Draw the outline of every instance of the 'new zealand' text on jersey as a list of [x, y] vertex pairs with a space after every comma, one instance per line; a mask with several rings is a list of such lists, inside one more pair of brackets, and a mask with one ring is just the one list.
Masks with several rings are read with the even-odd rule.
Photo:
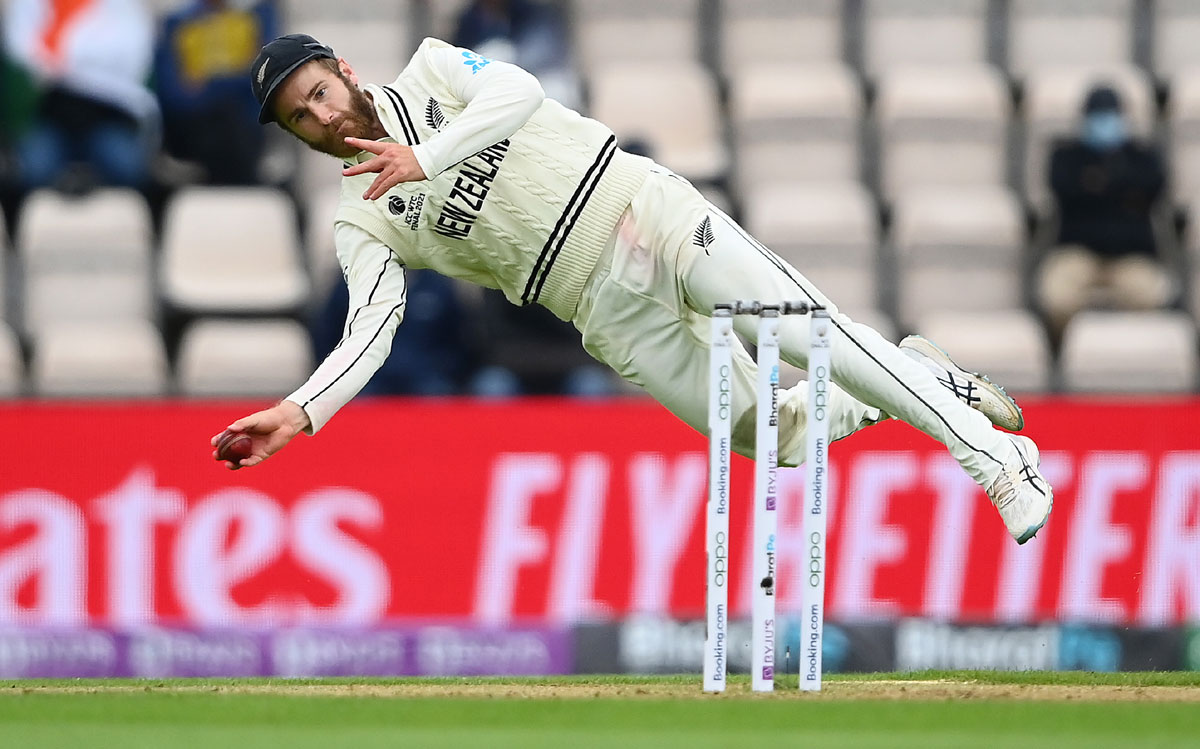
[[[425, 181], [400, 184], [375, 202], [360, 199], [374, 173], [344, 179], [337, 220], [360, 226], [392, 249], [405, 267], [426, 268], [502, 291], [515, 304], [541, 303], [565, 321], [571, 319], [585, 283], [619, 219], [648, 174], [650, 161], [618, 150], [613, 133], [605, 125], [580, 115], [551, 100], [545, 100], [518, 131]], [[364, 86], [374, 99], [385, 127], [397, 142], [416, 146], [436, 135], [466, 106], [426, 58], [431, 50], [454, 49], [443, 42], [427, 38], [397, 80], [387, 86]], [[462, 50], [464, 67], [488, 62]], [[368, 160], [373, 154], [363, 153], [354, 162]]]

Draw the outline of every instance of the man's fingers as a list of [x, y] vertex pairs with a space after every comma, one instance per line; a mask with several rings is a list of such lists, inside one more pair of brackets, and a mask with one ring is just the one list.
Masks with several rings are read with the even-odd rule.
[[241, 459], [237, 462], [229, 461], [225, 461], [225, 466], [231, 470], [237, 470], [241, 468], [257, 466], [266, 458], [258, 455], [252, 455], [248, 457]]
[[269, 412], [258, 412], [242, 418], [234, 422], [227, 428], [229, 431], [248, 434], [258, 434], [273, 431], [277, 426], [269, 420], [264, 420], [264, 416], [269, 415]]
[[382, 143], [376, 141], [363, 139], [355, 137], [349, 136], [344, 138], [344, 142], [354, 147], [376, 154], [382, 154], [388, 144]]
[[360, 164], [350, 166], [343, 170], [343, 176], [354, 176], [370, 172], [379, 172], [386, 167], [386, 161], [379, 158], [372, 158]]
[[394, 184], [387, 173], [381, 173], [379, 175], [364, 194], [364, 199], [369, 200], [373, 200], [385, 194]]
[[[251, 437], [253, 441], [253, 454], [236, 462], [227, 460], [222, 461], [228, 470], [236, 470], [257, 465], [283, 446], [293, 436], [281, 414], [281, 408], [277, 407], [248, 415], [230, 424], [226, 430]], [[213, 447], [218, 446], [220, 434], [211, 439]], [[215, 459], [222, 460], [215, 449], [212, 454]]]

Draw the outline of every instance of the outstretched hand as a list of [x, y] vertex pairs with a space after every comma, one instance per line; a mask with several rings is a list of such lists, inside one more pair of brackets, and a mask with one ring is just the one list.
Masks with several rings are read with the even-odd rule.
[[[258, 465], [269, 457], [283, 448], [290, 440], [310, 423], [307, 415], [299, 405], [285, 400], [272, 408], [255, 413], [236, 421], [227, 427], [228, 431], [243, 433], [250, 437], [252, 441], [251, 455], [235, 463], [231, 461], [224, 461], [227, 468], [231, 470]], [[210, 443], [215, 448], [222, 434], [218, 433], [211, 438]], [[219, 460], [217, 451], [213, 449], [213, 458]]]
[[411, 147], [396, 143], [387, 143], [346, 136], [345, 142], [349, 145], [376, 155], [361, 164], [351, 166], [343, 170], [343, 176], [353, 176], [368, 173], [378, 173], [378, 176], [363, 195], [363, 200], [375, 200], [399, 183], [426, 180], [427, 176], [413, 154]]

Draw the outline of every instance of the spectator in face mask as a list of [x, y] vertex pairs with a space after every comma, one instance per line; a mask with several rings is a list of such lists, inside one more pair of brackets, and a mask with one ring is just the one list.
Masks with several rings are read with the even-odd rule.
[[1051, 154], [1050, 185], [1057, 207], [1059, 222], [1057, 241], [1040, 265], [1037, 275], [1037, 296], [1057, 340], [1073, 314], [1088, 307], [1113, 307], [1127, 309], [1159, 308], [1169, 304], [1175, 293], [1171, 278], [1161, 259], [1154, 229], [1155, 210], [1165, 187], [1164, 163], [1157, 148], [1131, 139], [1119, 95], [1109, 86], [1098, 86], [1087, 93], [1079, 136], [1057, 143]]

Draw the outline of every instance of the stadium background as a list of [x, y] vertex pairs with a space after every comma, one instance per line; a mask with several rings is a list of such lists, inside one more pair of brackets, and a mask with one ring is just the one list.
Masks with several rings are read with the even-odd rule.
[[[566, 4], [575, 79], [554, 80], [586, 110], [694, 182], [859, 317], [893, 336], [922, 331], [1019, 393], [1058, 494], [1052, 522], [1032, 545], [1012, 547], [982, 496], [928, 439], [892, 424], [860, 435], [834, 449], [834, 534], [829, 547], [831, 668], [1197, 668], [1200, 649], [1200, 445], [1190, 425], [1198, 415], [1194, 203], [1200, 196], [1200, 53], [1191, 42], [1200, 26], [1200, 1], [845, 0], [581, 2]], [[210, 463], [206, 439], [235, 417], [291, 390], [321, 353], [309, 334], [336, 273], [328, 229], [337, 165], [272, 134], [259, 187], [217, 188], [176, 180], [149, 195], [117, 190], [8, 196], [0, 341], [0, 676], [637, 672], [699, 670], [704, 442], [655, 405], [624, 391], [587, 399], [374, 396], [356, 401], [316, 440], [302, 439], [262, 468], [230, 475]], [[1028, 294], [1030, 272], [1055, 222], [1043, 181], [1049, 139], [1070, 132], [1087, 87], [1104, 79], [1122, 90], [1138, 132], [1166, 151], [1172, 187], [1158, 218], [1161, 244], [1181, 283], [1175, 306], [1153, 313], [1086, 312], [1053, 346]], [[304, 30], [331, 44], [372, 81], [391, 79], [423, 34], [450, 36], [461, 2], [279, 2], [284, 31]], [[802, 568], [801, 549], [781, 549], [781, 611], [789, 611], [788, 576]], [[734, 545], [734, 613], [746, 614], [748, 599]], [[551, 368], [555, 351], [490, 353]], [[479, 295], [455, 289], [467, 318], [486, 309]], [[797, 508], [801, 474], [790, 472], [785, 518]], [[738, 463], [744, 498], [750, 465]]]

